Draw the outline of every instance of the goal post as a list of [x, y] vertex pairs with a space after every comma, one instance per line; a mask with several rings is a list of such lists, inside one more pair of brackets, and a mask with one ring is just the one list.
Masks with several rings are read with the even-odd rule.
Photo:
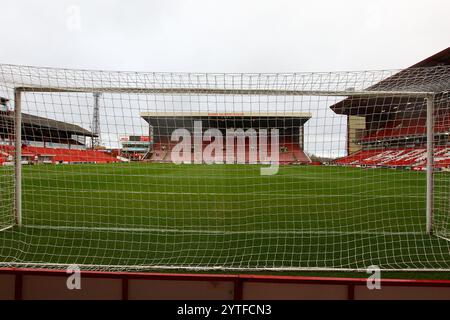
[[426, 227], [427, 233], [432, 234], [433, 232], [433, 205], [434, 197], [433, 190], [434, 186], [433, 182], [434, 160], [434, 94], [430, 94], [426, 96], [427, 119], [426, 117], [427, 151], [427, 163], [426, 168], [427, 174], [426, 197]]
[[21, 89], [15, 89], [14, 92], [14, 134], [14, 143], [15, 147], [14, 154], [14, 166], [15, 172], [14, 183], [15, 187], [14, 198], [14, 214], [15, 224], [20, 227], [22, 224], [22, 120], [21, 97]]
[[450, 270], [450, 107], [449, 90], [450, 68], [446, 66], [379, 71], [272, 74], [223, 74], [147, 73], [77, 70], [0, 65], [0, 96], [9, 99], [14, 109], [0, 113], [0, 172], [11, 179], [0, 192], [13, 200], [11, 205], [0, 205], [10, 222], [0, 229], [0, 239], [9, 244], [0, 250], [0, 265], [54, 268], [74, 264], [86, 269], [105, 270], [177, 269], [204, 270], [364, 270], [374, 264], [385, 270]]
[[[13, 155], [5, 152], [0, 148], [0, 165], [4, 165], [0, 173], [0, 232], [1, 232], [14, 227], [15, 223], [14, 216], [15, 205], [14, 201], [15, 197], [15, 175], [14, 168], [15, 170]], [[1, 96], [0, 107], [0, 112], [2, 112], [8, 108], [9, 99]], [[8, 124], [0, 119], [0, 128], [4, 129], [7, 128], [7, 131], [13, 132], [13, 124]], [[14, 141], [11, 139], [10, 144]]]

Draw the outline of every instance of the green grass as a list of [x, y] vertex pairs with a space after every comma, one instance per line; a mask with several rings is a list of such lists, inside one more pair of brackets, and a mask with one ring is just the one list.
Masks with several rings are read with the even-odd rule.
[[[205, 268], [246, 271], [281, 268], [286, 269], [285, 274], [306, 274], [296, 269], [323, 268], [362, 269], [375, 264], [385, 269], [450, 269], [450, 242], [425, 232], [425, 173], [404, 170], [301, 166], [284, 166], [275, 176], [260, 176], [260, 165], [182, 165], [134, 163], [130, 164], [96, 165], [26, 166], [23, 171], [23, 226], [0, 232], [0, 261], [7, 263], [23, 263], [28, 266], [43, 264], [82, 264], [93, 269], [108, 268], [131, 270], [137, 266], [163, 269], [168, 266], [176, 268]], [[436, 173], [435, 222], [437, 234], [449, 234], [450, 226], [449, 210], [450, 176], [446, 173]], [[0, 222], [9, 220], [11, 205], [0, 205]], [[11, 168], [1, 168], [3, 177], [10, 177]], [[9, 196], [11, 183], [3, 183], [2, 187]], [[350, 276], [355, 273], [320, 273], [320, 274]], [[431, 273], [432, 277], [446, 278], [445, 273]], [[429, 272], [422, 277], [431, 277]]]

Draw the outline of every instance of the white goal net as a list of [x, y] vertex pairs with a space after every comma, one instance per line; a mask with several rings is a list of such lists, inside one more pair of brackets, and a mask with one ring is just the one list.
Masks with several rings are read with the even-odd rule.
[[271, 74], [217, 74], [110, 72], [0, 65], [0, 231], [0, 266], [61, 268], [75, 263], [84, 269], [101, 270], [187, 269], [196, 270], [363, 270], [374, 265], [386, 270], [450, 270], [450, 70], [448, 66], [380, 71]]

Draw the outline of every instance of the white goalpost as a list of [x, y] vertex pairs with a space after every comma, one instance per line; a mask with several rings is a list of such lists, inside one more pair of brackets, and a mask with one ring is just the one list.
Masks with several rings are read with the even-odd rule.
[[0, 171], [2, 176], [0, 214], [0, 239], [6, 244], [0, 251], [0, 265], [55, 268], [75, 264], [87, 269], [106, 270], [179, 269], [202, 270], [364, 270], [374, 264], [385, 270], [450, 270], [450, 177], [448, 171], [450, 167], [450, 70], [447, 66], [380, 71], [278, 74], [207, 74], [112, 72], [0, 65], [0, 95], [10, 102], [0, 114]]

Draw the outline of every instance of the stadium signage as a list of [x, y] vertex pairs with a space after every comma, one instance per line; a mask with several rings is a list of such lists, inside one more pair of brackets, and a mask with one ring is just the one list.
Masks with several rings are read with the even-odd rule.
[[151, 141], [151, 137], [149, 136], [122, 136], [121, 138], [120, 136], [120, 141], [123, 142], [135, 141], [136, 142], [147, 142]]
[[244, 116], [244, 113], [208, 113], [208, 116], [219, 117], [229, 117]]
[[[261, 175], [273, 175], [278, 172], [279, 156], [279, 129], [271, 129], [270, 132], [266, 129], [259, 129], [259, 132], [252, 128], [246, 130], [239, 128], [227, 128], [224, 138], [222, 131], [216, 128], [210, 128], [204, 131], [202, 125], [202, 121], [195, 121], [193, 135], [187, 128], [179, 128], [174, 130], [171, 135], [171, 141], [177, 142], [171, 152], [171, 159], [176, 164], [189, 163], [200, 164], [204, 163], [209, 164], [232, 164], [236, 163], [241, 164], [249, 163], [254, 164], [267, 164], [271, 166], [261, 168]], [[270, 154], [267, 150], [270, 145]], [[245, 143], [248, 138], [249, 144]], [[192, 158], [192, 150], [194, 155]]]

